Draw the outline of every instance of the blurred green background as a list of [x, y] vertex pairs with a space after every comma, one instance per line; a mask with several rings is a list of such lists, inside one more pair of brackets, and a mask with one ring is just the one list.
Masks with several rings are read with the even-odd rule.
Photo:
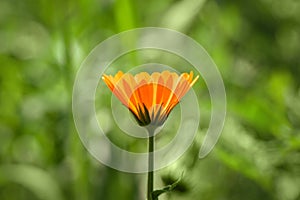
[[[197, 156], [210, 116], [210, 100], [204, 82], [200, 80], [194, 87], [201, 103], [201, 128], [194, 143], [180, 160], [170, 166], [155, 173], [155, 188], [159, 188], [177, 179], [183, 170], [185, 175], [175, 192], [162, 195], [160, 199], [201, 200], [251, 200], [255, 199], [300, 200], [300, 23], [300, 0], [256, 0], [252, 1], [226, 0], [157, 0], [149, 1], [127, 0], [79, 0], [75, 1], [17, 0], [0, 0], [0, 193], [0, 200], [31, 199], [54, 200], [72, 199], [76, 200], [95, 199], [111, 200], [120, 199], [137, 200], [145, 198], [146, 175], [122, 173], [102, 165], [91, 156], [82, 145], [75, 129], [71, 110], [73, 81], [81, 62], [98, 43], [119, 32], [137, 27], [154, 26], [171, 28], [182, 32], [193, 38], [204, 47], [215, 61], [224, 79], [227, 95], [228, 107], [225, 127], [217, 146], [209, 156], [202, 160], [198, 160]], [[114, 124], [108, 127], [110, 133], [119, 133], [112, 137], [121, 146], [137, 145], [132, 141], [124, 138]], [[112, 124], [114, 120], [104, 116], [111, 111], [107, 110], [98, 115], [108, 120], [106, 124]], [[110, 92], [106, 90], [108, 96], [101, 101], [110, 101]], [[161, 138], [171, 138], [173, 134], [163, 134]]]

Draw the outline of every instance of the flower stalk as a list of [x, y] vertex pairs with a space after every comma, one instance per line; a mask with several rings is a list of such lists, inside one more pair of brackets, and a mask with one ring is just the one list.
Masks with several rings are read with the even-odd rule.
[[154, 147], [154, 138], [153, 134], [149, 133], [148, 144], [148, 175], [147, 192], [147, 198], [148, 200], [152, 200], [152, 196], [154, 181], [153, 173], [154, 169], [154, 153], [153, 155]]

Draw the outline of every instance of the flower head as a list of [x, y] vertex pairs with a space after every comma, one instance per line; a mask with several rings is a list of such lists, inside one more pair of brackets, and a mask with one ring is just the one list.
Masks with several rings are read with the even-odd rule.
[[143, 72], [133, 75], [129, 73], [124, 73], [120, 71], [114, 76], [108, 75], [103, 75], [102, 79], [114, 94], [133, 114], [139, 125], [144, 126], [149, 125], [160, 126], [165, 122], [171, 111], [179, 102], [181, 99], [189, 90], [199, 77], [199, 75], [193, 79], [193, 72], [187, 73], [183, 73], [179, 76], [178, 74], [169, 71], [157, 72], [150, 74]]

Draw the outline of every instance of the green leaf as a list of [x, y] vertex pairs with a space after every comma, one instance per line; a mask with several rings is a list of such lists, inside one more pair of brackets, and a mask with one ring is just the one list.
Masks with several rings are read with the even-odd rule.
[[164, 193], [173, 191], [177, 185], [178, 185], [181, 180], [183, 176], [183, 172], [181, 176], [177, 181], [176, 181], [172, 184], [167, 186], [162, 189], [156, 190], [152, 192], [152, 200], [158, 200], [158, 196], [159, 196]]
[[136, 27], [135, 22], [135, 9], [134, 9], [132, 0], [118, 0], [115, 2], [114, 11], [115, 16], [116, 20], [116, 23], [119, 30], [119, 31], [123, 31], [131, 29]]

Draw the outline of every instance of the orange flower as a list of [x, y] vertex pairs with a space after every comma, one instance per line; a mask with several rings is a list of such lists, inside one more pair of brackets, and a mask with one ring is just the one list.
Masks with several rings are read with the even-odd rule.
[[179, 76], [175, 73], [168, 71], [164, 71], [160, 73], [155, 72], [150, 75], [148, 73], [144, 72], [139, 73], [134, 76], [132, 74], [119, 71], [115, 76], [107, 75], [103, 75], [102, 79], [114, 94], [133, 114], [139, 125], [144, 126], [151, 124], [151, 125], [158, 126], [162, 125], [166, 120], [172, 109], [178, 104], [181, 99], [189, 90], [199, 77], [199, 75], [193, 79], [193, 72], [188, 73], [184, 73]]

